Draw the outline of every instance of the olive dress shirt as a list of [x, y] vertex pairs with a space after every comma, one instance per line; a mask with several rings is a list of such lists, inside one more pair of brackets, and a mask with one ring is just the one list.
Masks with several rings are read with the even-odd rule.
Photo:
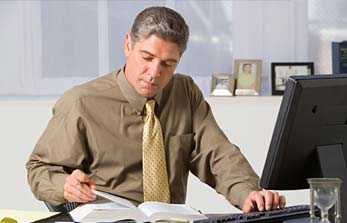
[[[53, 115], [46, 129], [40, 138], [26, 165], [28, 173], [28, 181], [35, 196], [40, 200], [44, 200], [56, 205], [64, 202], [63, 189], [66, 177], [75, 169], [79, 169], [87, 173], [96, 184], [98, 190], [105, 191], [128, 199], [137, 204], [143, 202], [142, 167], [142, 136], [144, 121], [144, 106], [147, 99], [139, 95], [125, 78], [124, 68], [73, 88], [65, 93], [57, 102], [53, 109]], [[241, 207], [247, 195], [254, 190], [259, 190], [259, 179], [237, 146], [230, 143], [214, 119], [209, 104], [205, 101], [201, 92], [190, 77], [176, 73], [166, 87], [154, 97], [158, 104], [155, 112], [161, 123], [165, 148], [171, 200], [172, 203], [184, 203], [186, 196], [188, 173], [190, 171], [225, 197], [235, 206]]]

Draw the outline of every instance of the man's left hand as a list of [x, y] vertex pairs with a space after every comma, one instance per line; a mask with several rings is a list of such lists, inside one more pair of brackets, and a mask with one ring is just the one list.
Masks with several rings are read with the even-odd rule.
[[264, 190], [258, 191], [252, 191], [248, 196], [245, 201], [242, 209], [244, 213], [247, 213], [255, 211], [262, 211], [275, 209], [284, 207], [286, 203], [285, 197], [280, 195], [279, 194], [278, 192], [274, 192], [267, 190], [262, 189]]

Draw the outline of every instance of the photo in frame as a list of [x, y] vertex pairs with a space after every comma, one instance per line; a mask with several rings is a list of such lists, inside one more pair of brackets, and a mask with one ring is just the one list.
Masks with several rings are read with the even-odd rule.
[[313, 62], [300, 62], [294, 63], [287, 62], [279, 63], [275, 62], [277, 63], [271, 63], [271, 77], [272, 95], [283, 95], [288, 78], [293, 75], [313, 75], [314, 73], [314, 66]]
[[261, 85], [262, 60], [249, 60], [237, 59], [234, 63], [234, 68], [236, 79], [236, 86], [235, 95], [260, 95]]
[[229, 74], [214, 74], [212, 75], [211, 90], [211, 96], [233, 96], [234, 88], [234, 84], [235, 82], [233, 77]]

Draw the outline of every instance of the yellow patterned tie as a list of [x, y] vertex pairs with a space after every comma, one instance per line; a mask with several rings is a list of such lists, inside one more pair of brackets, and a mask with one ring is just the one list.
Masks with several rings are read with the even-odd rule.
[[170, 196], [168, 178], [163, 140], [162, 132], [159, 120], [154, 114], [155, 100], [148, 100], [145, 106], [146, 108], [146, 115], [144, 123], [143, 138], [143, 179], [144, 201], [156, 201], [170, 203]]

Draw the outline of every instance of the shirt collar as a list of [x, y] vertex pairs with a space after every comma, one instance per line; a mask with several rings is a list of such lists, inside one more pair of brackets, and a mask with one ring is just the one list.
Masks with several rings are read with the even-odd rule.
[[[144, 108], [145, 104], [148, 99], [138, 94], [131, 84], [128, 81], [125, 76], [125, 65], [123, 68], [119, 70], [116, 74], [116, 79], [124, 96], [133, 108], [135, 108], [137, 112], [142, 112]], [[155, 100], [158, 105], [160, 105], [161, 100], [162, 96], [162, 91], [161, 89], [153, 99]]]

